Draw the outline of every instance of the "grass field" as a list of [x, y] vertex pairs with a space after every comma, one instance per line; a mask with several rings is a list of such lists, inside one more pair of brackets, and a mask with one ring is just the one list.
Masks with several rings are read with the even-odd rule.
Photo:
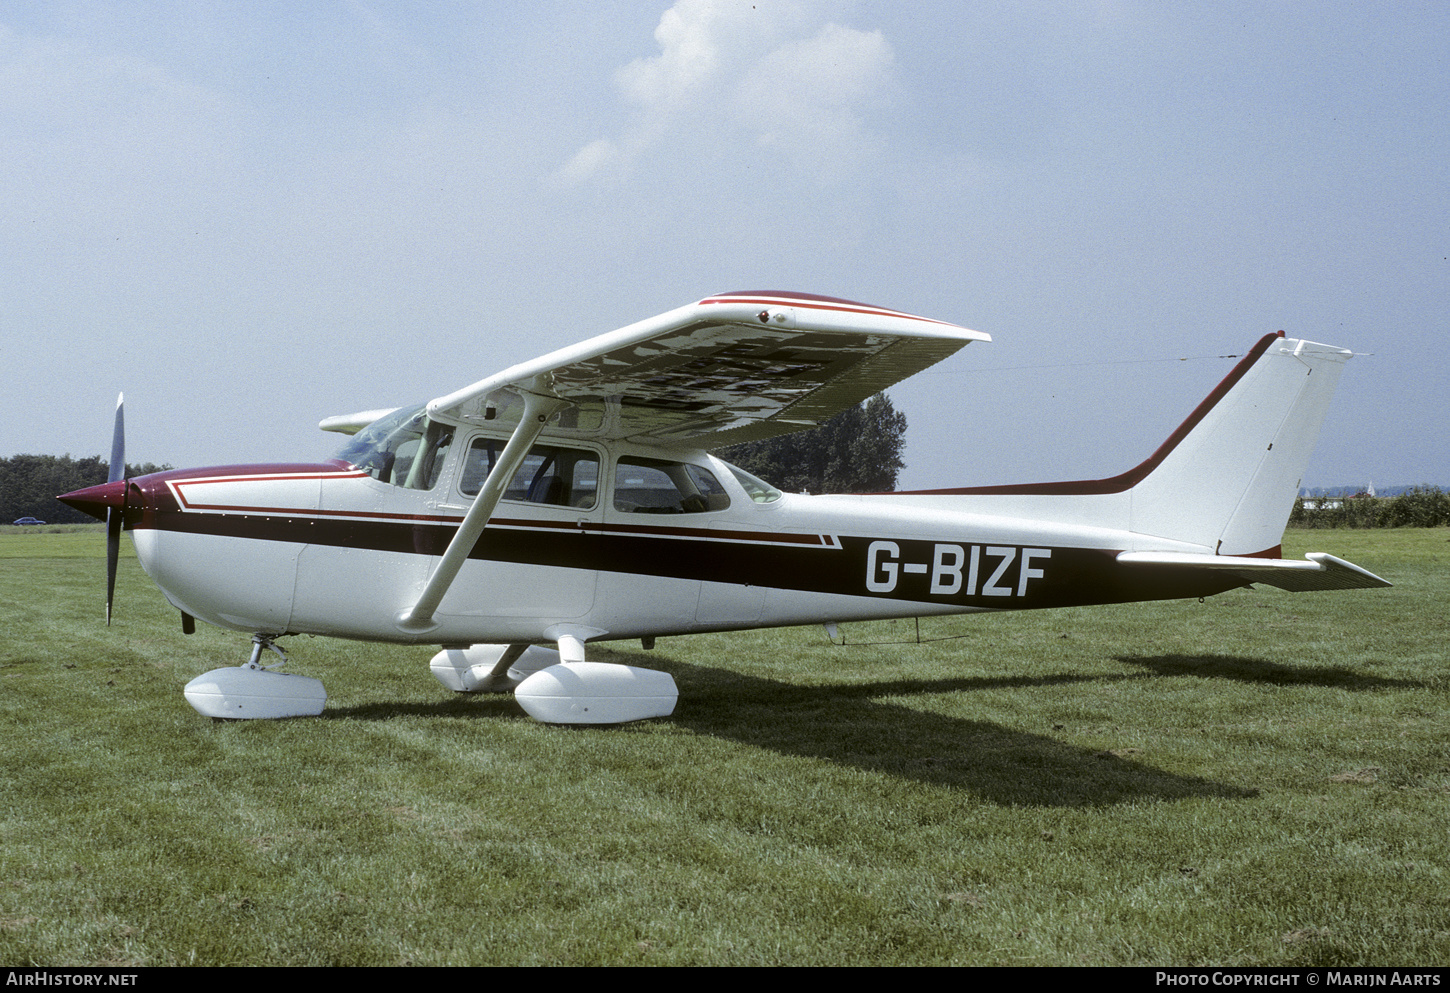
[[846, 646], [829, 644], [820, 628], [662, 639], [653, 653], [630, 644], [591, 646], [591, 657], [670, 670], [682, 693], [673, 718], [607, 729], [548, 728], [529, 720], [511, 698], [450, 696], [426, 671], [431, 650], [288, 638], [292, 670], [323, 679], [331, 696], [323, 718], [273, 722], [214, 722], [195, 715], [180, 694], [192, 675], [245, 658], [247, 638], [202, 626], [190, 638], [124, 543], [114, 627], [103, 626], [103, 537], [95, 527], [49, 533], [0, 527], [0, 964], [31, 964], [1450, 964], [1450, 529], [1288, 532], [1285, 554], [1329, 550], [1392, 580], [1394, 589], [1297, 594], [1252, 589], [1198, 601], [921, 621], [922, 644], [863, 644], [915, 640], [914, 623], [845, 625]]

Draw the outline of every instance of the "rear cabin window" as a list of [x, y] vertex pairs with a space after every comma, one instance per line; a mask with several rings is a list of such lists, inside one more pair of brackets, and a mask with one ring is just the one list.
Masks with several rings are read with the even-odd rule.
[[[505, 490], [502, 499], [506, 500], [583, 509], [592, 509], [598, 500], [599, 458], [592, 452], [549, 445], [538, 445], [533, 447]], [[459, 489], [466, 495], [477, 496], [507, 443], [501, 439], [477, 438], [471, 444], [464, 463]]]
[[618, 460], [613, 493], [613, 508], [619, 512], [645, 514], [683, 514], [708, 512], [726, 509], [729, 505], [729, 495], [709, 470], [693, 464], [637, 457], [626, 457]]

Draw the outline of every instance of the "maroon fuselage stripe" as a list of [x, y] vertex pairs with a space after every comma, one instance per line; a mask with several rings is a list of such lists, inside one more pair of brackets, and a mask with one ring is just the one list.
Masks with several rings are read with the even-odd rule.
[[[627, 533], [546, 528], [529, 521], [525, 527], [489, 526], [469, 554], [472, 560], [575, 569], [902, 601], [947, 608], [1026, 609], [1206, 596], [1247, 584], [1241, 577], [1173, 565], [1151, 566], [1119, 564], [1116, 550], [1061, 547], [1034, 550], [1034, 577], [1022, 582], [1023, 550], [956, 539], [956, 562], [965, 563], [975, 547], [982, 563], [974, 591], [941, 596], [932, 590], [933, 567], [941, 542], [915, 539], [891, 539], [899, 581], [888, 591], [872, 591], [867, 578], [881, 573], [882, 561], [871, 552], [880, 539], [867, 536], [841, 536], [824, 545], [818, 536], [802, 536], [809, 544], [766, 543], [736, 540], [690, 537], [664, 527]], [[457, 531], [456, 525], [423, 522], [342, 520], [314, 517], [208, 513], [127, 508], [127, 527], [237, 538], [436, 556], [442, 554]], [[989, 576], [997, 592], [988, 593]]]

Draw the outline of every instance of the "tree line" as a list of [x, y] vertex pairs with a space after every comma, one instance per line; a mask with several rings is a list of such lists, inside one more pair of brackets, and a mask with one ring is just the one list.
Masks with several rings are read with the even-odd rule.
[[[22, 454], [0, 460], [0, 524], [8, 524], [21, 517], [32, 517], [51, 523], [90, 523], [92, 518], [57, 501], [57, 495], [107, 482], [108, 461], [100, 456], [74, 459], [68, 454], [61, 456]], [[130, 477], [161, 471], [170, 467], [144, 463], [127, 465], [126, 476]]]
[[1318, 498], [1308, 501], [1313, 507], [1306, 507], [1305, 498], [1297, 498], [1289, 519], [1289, 526], [1303, 528], [1374, 528], [1450, 526], [1450, 493], [1433, 486], [1418, 486], [1392, 497], [1357, 496], [1338, 498]]
[[831, 493], [866, 493], [894, 491], [903, 462], [907, 421], [884, 392], [859, 405], [840, 412], [813, 429], [717, 450], [716, 455], [788, 492]]

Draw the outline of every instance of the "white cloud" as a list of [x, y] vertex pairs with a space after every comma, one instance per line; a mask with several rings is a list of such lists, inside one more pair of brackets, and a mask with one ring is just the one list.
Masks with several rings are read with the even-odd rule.
[[666, 107], [680, 103], [709, 82], [720, 70], [722, 30], [734, 12], [734, 6], [706, 0], [683, 0], [665, 13], [653, 35], [661, 48], [661, 55], [634, 60], [616, 73], [616, 82], [627, 98], [648, 108]]
[[892, 48], [880, 31], [865, 32], [826, 19], [831, 4], [802, 2], [750, 3], [746, 0], [680, 0], [663, 15], [653, 35], [661, 50], [657, 55], [637, 59], [619, 69], [614, 80], [624, 100], [638, 108], [635, 120], [620, 138], [595, 140], [580, 150], [554, 175], [570, 185], [603, 175], [611, 168], [625, 168], [652, 148], [671, 141], [678, 149], [682, 135], [697, 130], [702, 119], [743, 131], [757, 143], [787, 153], [797, 166], [813, 172], [824, 156], [840, 159], [854, 146], [870, 145], [861, 111], [882, 102], [894, 90]]
[[784, 45], [769, 53], [739, 85], [735, 111], [756, 131], [760, 143], [784, 151], [802, 166], [806, 161], [853, 155], [871, 145], [860, 111], [885, 102], [892, 90], [893, 49], [880, 32], [865, 32], [830, 23], [812, 38]]
[[583, 147], [558, 172], [558, 178], [571, 185], [580, 182], [608, 167], [610, 163], [618, 160], [621, 155], [620, 149], [608, 139], [599, 139]]

